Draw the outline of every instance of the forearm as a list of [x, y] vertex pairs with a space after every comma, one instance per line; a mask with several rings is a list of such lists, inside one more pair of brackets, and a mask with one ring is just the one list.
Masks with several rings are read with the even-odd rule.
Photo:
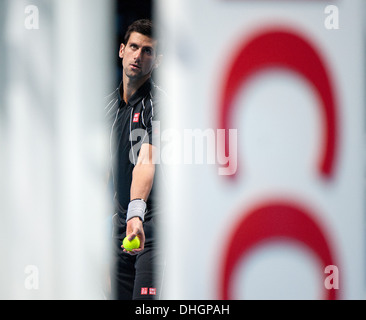
[[[138, 160], [133, 170], [132, 175], [132, 181], [130, 191], [130, 201], [127, 212], [127, 221], [134, 217], [139, 217], [143, 222], [146, 209], [146, 203], [151, 191], [154, 179], [155, 171], [155, 165], [152, 160], [153, 150], [153, 146], [149, 144], [142, 144], [139, 155]], [[143, 200], [136, 200], [141, 199]]]
[[[127, 223], [126, 233], [129, 237], [130, 242], [135, 236], [138, 236], [140, 240], [140, 248], [133, 250], [134, 254], [144, 249], [145, 237], [143, 227], [144, 216], [146, 208], [146, 203], [152, 188], [155, 172], [155, 165], [153, 159], [153, 155], [154, 151], [152, 146], [148, 144], [142, 144], [138, 160], [132, 172], [132, 181], [130, 191], [130, 199], [131, 201], [129, 205], [126, 219]], [[137, 200], [135, 199], [143, 199], [143, 201]]]
[[133, 171], [132, 176], [132, 180], [130, 192], [130, 200], [138, 199], [142, 199], [146, 202], [150, 193], [153, 183], [155, 172], [155, 165], [151, 163], [137, 163]]

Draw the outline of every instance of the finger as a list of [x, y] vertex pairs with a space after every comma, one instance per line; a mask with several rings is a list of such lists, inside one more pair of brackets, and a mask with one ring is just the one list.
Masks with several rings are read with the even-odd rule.
[[136, 232], [133, 232], [128, 236], [128, 240], [131, 241], [137, 236], [137, 233]]
[[131, 255], [135, 255], [139, 252], [135, 252], [136, 248], [135, 250], [129, 250], [123, 249], [123, 252], [128, 254]]
[[142, 250], [143, 252], [143, 248], [140, 248], [136, 249], [132, 249], [134, 250], [130, 251], [131, 255], [132, 253], [136, 255], [137, 254], [141, 252]]

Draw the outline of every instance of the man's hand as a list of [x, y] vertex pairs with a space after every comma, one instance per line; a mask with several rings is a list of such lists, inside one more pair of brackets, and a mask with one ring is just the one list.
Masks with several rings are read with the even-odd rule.
[[[143, 226], [141, 219], [138, 217], [133, 217], [127, 221], [126, 236], [127, 236], [129, 241], [132, 241], [136, 236], [139, 238], [140, 242], [140, 246], [139, 248], [128, 251], [125, 248], [123, 251], [132, 255], [138, 254], [140, 252], [144, 249], [145, 237]], [[120, 246], [123, 248], [123, 245]]]

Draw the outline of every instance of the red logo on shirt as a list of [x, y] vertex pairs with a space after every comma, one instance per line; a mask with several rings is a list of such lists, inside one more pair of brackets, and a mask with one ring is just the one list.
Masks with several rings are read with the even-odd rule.
[[133, 122], [135, 123], [139, 121], [139, 119], [140, 113], [135, 113], [133, 117]]
[[147, 295], [148, 293], [148, 288], [146, 287], [142, 287], [141, 290], [141, 295]]

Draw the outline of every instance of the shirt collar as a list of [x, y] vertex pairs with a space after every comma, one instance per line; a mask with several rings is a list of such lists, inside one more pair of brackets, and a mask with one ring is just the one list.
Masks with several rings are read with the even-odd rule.
[[[150, 77], [149, 79], [147, 79], [131, 97], [128, 102], [128, 105], [132, 106], [132, 107], [136, 105], [141, 99], [141, 97], [145, 96], [151, 89], [152, 83], [152, 81]], [[121, 93], [123, 93], [123, 82], [122, 80], [118, 88], [118, 97], [120, 102], [124, 102], [122, 98]]]

